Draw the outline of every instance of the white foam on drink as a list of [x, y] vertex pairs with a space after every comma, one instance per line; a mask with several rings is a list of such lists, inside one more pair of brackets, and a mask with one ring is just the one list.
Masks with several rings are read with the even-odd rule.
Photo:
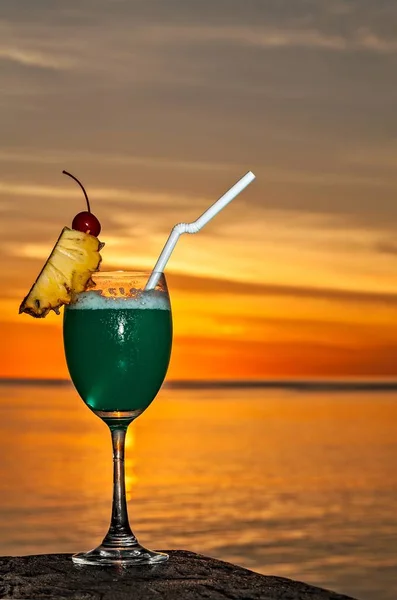
[[170, 310], [170, 305], [168, 297], [164, 292], [160, 292], [156, 290], [144, 291], [138, 290], [135, 296], [130, 297], [118, 296], [112, 296], [110, 297], [101, 295], [101, 290], [85, 292], [80, 293], [76, 301], [68, 305], [68, 310], [86, 310], [115, 309], [147, 309]]

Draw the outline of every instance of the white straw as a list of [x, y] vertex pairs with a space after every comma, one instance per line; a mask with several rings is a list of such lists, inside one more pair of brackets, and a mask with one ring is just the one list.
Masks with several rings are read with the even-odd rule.
[[179, 223], [174, 226], [164, 247], [158, 259], [151, 275], [145, 287], [145, 291], [155, 288], [162, 273], [179, 238], [182, 233], [196, 233], [218, 213], [242, 191], [255, 179], [255, 175], [249, 170], [240, 180], [212, 205], [195, 221], [191, 223]]

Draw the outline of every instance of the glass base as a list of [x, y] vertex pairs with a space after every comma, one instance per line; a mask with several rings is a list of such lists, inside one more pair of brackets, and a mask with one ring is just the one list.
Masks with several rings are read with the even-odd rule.
[[169, 557], [168, 554], [153, 551], [146, 549], [137, 542], [134, 546], [126, 548], [110, 548], [102, 545], [86, 553], [79, 553], [72, 556], [73, 562], [80, 565], [109, 565], [124, 566], [152, 565], [167, 561]]

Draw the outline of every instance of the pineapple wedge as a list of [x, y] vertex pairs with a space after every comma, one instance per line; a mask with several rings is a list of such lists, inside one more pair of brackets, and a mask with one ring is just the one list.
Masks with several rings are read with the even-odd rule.
[[19, 313], [25, 312], [36, 318], [44, 318], [51, 309], [59, 315], [59, 309], [62, 305], [71, 303], [72, 294], [83, 291], [89, 287], [92, 273], [98, 270], [101, 260], [101, 256], [99, 252], [104, 245], [94, 236], [70, 228], [64, 227], [50, 255], [28, 294], [23, 301], [19, 309]]

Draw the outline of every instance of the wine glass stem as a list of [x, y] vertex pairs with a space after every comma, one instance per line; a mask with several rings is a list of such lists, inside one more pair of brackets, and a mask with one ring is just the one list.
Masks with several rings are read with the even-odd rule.
[[103, 541], [102, 545], [106, 547], [117, 548], [131, 547], [137, 544], [137, 540], [132, 532], [129, 524], [126, 499], [125, 478], [125, 439], [128, 425], [118, 426], [110, 425], [113, 450], [113, 497], [111, 521], [109, 530]]

